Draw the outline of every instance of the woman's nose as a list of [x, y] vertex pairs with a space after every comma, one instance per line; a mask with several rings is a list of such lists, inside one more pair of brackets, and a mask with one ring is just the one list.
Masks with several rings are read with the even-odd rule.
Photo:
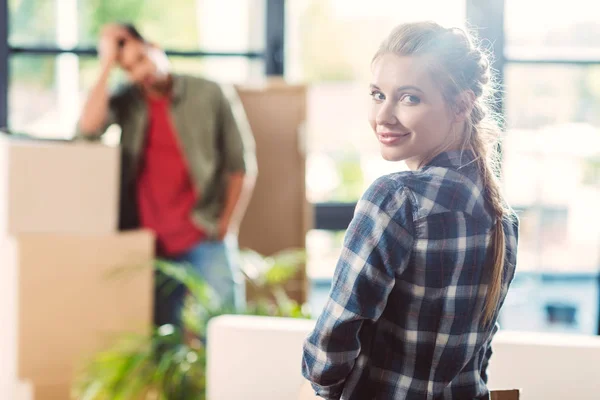
[[379, 125], [393, 125], [399, 122], [395, 114], [395, 108], [393, 104], [385, 101], [382, 105], [377, 114], [376, 119], [376, 123]]

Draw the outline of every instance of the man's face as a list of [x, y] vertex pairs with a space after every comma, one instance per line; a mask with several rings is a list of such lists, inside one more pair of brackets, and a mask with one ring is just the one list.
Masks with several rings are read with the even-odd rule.
[[159, 52], [160, 50], [138, 40], [130, 39], [125, 41], [124, 45], [120, 52], [119, 59], [119, 63], [133, 83], [139, 84], [145, 86], [153, 86], [160, 78], [159, 69], [156, 61], [156, 57], [153, 57], [153, 52]]

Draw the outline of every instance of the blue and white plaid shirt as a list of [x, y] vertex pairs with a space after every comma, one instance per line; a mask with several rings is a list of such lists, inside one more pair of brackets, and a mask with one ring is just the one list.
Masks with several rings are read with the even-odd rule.
[[[368, 189], [359, 202], [345, 238], [343, 250], [336, 269], [329, 298], [314, 330], [304, 343], [303, 374], [312, 384], [318, 395], [326, 399], [360, 400], [379, 399], [488, 399], [486, 368], [492, 352], [491, 343], [498, 324], [483, 325], [482, 312], [490, 271], [493, 218], [484, 202], [482, 182], [472, 152], [444, 152], [418, 171], [396, 173], [380, 178]], [[495, 319], [514, 275], [517, 249], [518, 219], [513, 216], [503, 223], [506, 240], [505, 282]]]

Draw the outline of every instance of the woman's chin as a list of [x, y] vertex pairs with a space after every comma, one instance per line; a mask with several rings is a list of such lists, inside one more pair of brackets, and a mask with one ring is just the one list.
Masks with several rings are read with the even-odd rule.
[[393, 151], [393, 149], [386, 148], [382, 148], [381, 151], [381, 155], [384, 160], [392, 162], [397, 162], [405, 160], [406, 158], [404, 155], [396, 151]]

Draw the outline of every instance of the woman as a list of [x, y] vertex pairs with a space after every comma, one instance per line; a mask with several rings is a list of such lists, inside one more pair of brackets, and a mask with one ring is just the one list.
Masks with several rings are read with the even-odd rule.
[[373, 59], [369, 122], [380, 144], [383, 158], [390, 161], [405, 161], [410, 170], [381, 177], [363, 194], [347, 232], [328, 301], [304, 347], [303, 372], [319, 396], [328, 399], [484, 399], [489, 397], [486, 370], [492, 352], [491, 341], [497, 329], [496, 320], [515, 270], [518, 220], [504, 202], [494, 173], [495, 141], [500, 131], [488, 108], [493, 98], [489, 61], [467, 33], [459, 29], [446, 29], [433, 22], [402, 24], [383, 42]]

